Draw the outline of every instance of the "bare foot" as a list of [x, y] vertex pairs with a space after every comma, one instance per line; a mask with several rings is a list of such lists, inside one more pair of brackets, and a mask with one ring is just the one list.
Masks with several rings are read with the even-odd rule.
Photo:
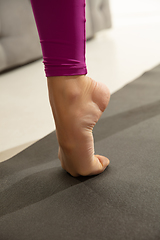
[[55, 121], [57, 138], [59, 143], [59, 149], [58, 156], [61, 162], [62, 168], [75, 177], [81, 175], [85, 176], [90, 175], [95, 175], [103, 172], [109, 163], [109, 159], [103, 156], [99, 155], [94, 155], [94, 144], [92, 130], [106, 108], [109, 102], [110, 97], [110, 93], [106, 85], [102, 83], [97, 82], [90, 78], [85, 75], [79, 75], [77, 76], [67, 76], [49, 77], [47, 78], [48, 84], [49, 99]]

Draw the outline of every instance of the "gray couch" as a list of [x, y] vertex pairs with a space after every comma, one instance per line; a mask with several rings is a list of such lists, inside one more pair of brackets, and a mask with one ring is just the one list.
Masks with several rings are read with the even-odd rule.
[[[0, 0], [0, 71], [1, 73], [7, 70], [33, 61], [38, 59], [42, 57], [42, 54], [38, 35], [32, 11], [30, 3], [30, 0]], [[109, 4], [109, 0], [86, 0], [86, 36], [87, 40], [93, 37], [96, 32], [106, 28], [111, 28], [111, 18]]]

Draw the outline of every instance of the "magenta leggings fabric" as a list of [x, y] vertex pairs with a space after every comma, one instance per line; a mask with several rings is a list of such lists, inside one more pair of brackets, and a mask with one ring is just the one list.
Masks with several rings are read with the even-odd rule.
[[86, 0], [30, 0], [40, 40], [43, 56], [43, 61], [45, 69], [46, 77], [55, 76], [83, 75], [87, 74], [86, 60], [85, 56], [86, 52], [86, 18], [85, 14]]

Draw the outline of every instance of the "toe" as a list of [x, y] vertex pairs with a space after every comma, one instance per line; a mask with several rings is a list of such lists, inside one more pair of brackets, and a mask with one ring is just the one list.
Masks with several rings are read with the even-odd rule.
[[95, 168], [92, 173], [92, 175], [94, 175], [102, 173], [106, 168], [109, 164], [110, 163], [109, 159], [103, 156], [99, 155], [94, 155]]

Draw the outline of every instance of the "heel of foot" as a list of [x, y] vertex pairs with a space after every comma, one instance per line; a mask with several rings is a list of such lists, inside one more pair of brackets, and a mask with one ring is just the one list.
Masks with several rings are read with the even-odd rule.
[[97, 83], [97, 84], [94, 90], [93, 97], [93, 101], [96, 102], [102, 112], [104, 112], [104, 111], [108, 105], [110, 98], [110, 92], [108, 88], [104, 83], [98, 82]]

